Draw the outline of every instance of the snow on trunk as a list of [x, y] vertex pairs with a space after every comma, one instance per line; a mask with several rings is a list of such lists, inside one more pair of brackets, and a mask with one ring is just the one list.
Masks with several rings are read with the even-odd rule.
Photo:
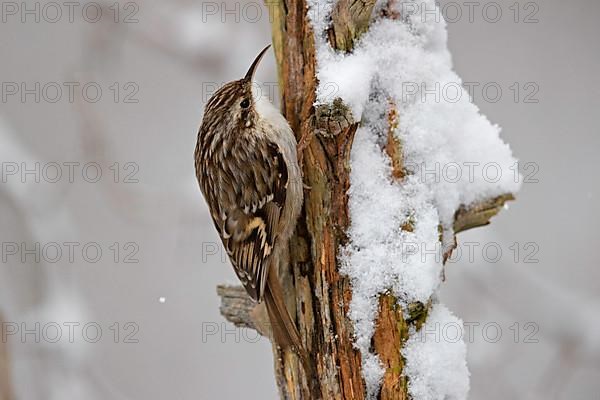
[[[349, 318], [354, 323], [355, 344], [362, 354], [363, 374], [369, 398], [377, 394], [384, 371], [377, 355], [371, 351], [371, 341], [375, 328], [379, 295], [392, 292], [403, 308], [415, 301], [427, 303], [435, 294], [442, 277], [442, 257], [427, 256], [422, 252], [445, 248], [440, 241], [440, 225], [446, 234], [451, 234], [455, 212], [460, 206], [518, 191], [519, 184], [513, 173], [516, 162], [509, 147], [499, 138], [500, 128], [489, 121], [472, 102], [460, 79], [454, 71], [447, 45], [446, 24], [439, 11], [434, 16], [435, 1], [400, 1], [376, 5], [369, 30], [356, 43], [351, 53], [334, 52], [326, 38], [333, 2], [325, 0], [309, 0], [309, 17], [314, 28], [317, 53], [317, 104], [326, 104], [339, 97], [350, 107], [355, 119], [360, 122], [351, 154], [351, 186], [349, 196], [350, 227], [348, 244], [341, 252], [342, 271], [351, 278], [353, 289]], [[413, 332], [403, 351], [409, 383], [409, 394], [416, 400], [443, 399], [465, 399], [468, 391], [468, 371], [466, 367], [464, 343], [421, 342], [419, 332]], [[390, 128], [401, 146], [403, 162], [407, 175], [400, 181], [393, 179], [391, 162], [382, 147]], [[426, 327], [433, 323], [461, 323], [441, 305], [433, 305]], [[391, 128], [386, 115], [390, 104], [395, 105], [399, 119]], [[385, 6], [395, 19], [384, 17], [378, 12]], [[408, 224], [413, 227], [409, 230], [400, 229]]]

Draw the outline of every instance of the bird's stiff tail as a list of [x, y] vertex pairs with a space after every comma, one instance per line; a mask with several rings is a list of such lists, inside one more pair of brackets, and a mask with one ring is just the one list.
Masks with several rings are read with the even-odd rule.
[[302, 344], [300, 336], [295, 324], [287, 310], [284, 300], [282, 288], [277, 275], [272, 269], [268, 274], [267, 282], [264, 293], [264, 298], [271, 326], [274, 343], [283, 349], [291, 349], [299, 356], [305, 370], [307, 376], [312, 376], [312, 369], [308, 354]]

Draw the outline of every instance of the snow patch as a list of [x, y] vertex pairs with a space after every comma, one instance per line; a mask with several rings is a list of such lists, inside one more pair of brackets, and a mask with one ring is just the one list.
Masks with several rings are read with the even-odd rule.
[[[351, 278], [353, 292], [349, 315], [355, 327], [355, 345], [361, 352], [368, 398], [377, 396], [384, 370], [377, 356], [370, 349], [378, 308], [378, 297], [384, 293], [392, 293], [403, 308], [415, 301], [427, 302], [435, 293], [441, 281], [441, 258], [422, 254], [440, 247], [440, 226], [451, 235], [455, 212], [460, 206], [518, 191], [520, 181], [510, 148], [500, 139], [500, 128], [489, 121], [472, 102], [459, 77], [453, 70], [447, 43], [446, 23], [430, 13], [437, 7], [435, 0], [395, 1], [389, 14], [398, 16], [396, 20], [380, 17], [380, 10], [388, 5], [378, 1], [370, 28], [355, 45], [351, 53], [342, 53], [330, 48], [326, 34], [335, 2], [331, 0], [309, 0], [309, 15], [315, 34], [318, 86], [316, 104], [329, 104], [339, 96], [361, 123], [356, 133], [351, 155], [349, 202], [350, 219], [349, 242], [342, 250], [340, 259], [342, 272]], [[416, 344], [420, 333], [413, 333], [406, 355], [411, 367], [406, 369], [414, 399], [465, 399], [468, 391], [468, 372], [466, 368], [464, 345], [446, 346], [439, 343]], [[408, 175], [400, 181], [394, 180], [389, 158], [382, 149], [390, 129], [395, 138], [402, 144], [403, 162]], [[458, 321], [443, 306], [437, 305], [432, 311], [428, 324], [438, 321]], [[398, 117], [396, 126], [389, 127], [388, 114], [391, 107], [395, 107]], [[408, 224], [412, 230], [400, 228]]]
[[408, 390], [411, 398], [421, 400], [458, 400], [466, 398], [469, 390], [469, 374], [466, 364], [466, 345], [462, 339], [463, 325], [462, 321], [456, 317], [444, 306], [439, 303], [432, 307], [426, 323], [419, 332], [414, 332], [402, 349], [402, 354], [406, 360], [405, 373], [409, 377]]

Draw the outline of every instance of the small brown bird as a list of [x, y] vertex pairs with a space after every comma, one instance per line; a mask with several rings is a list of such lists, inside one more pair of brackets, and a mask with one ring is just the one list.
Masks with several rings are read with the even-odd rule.
[[266, 46], [255, 59], [244, 78], [226, 84], [213, 94], [206, 105], [203, 120], [199, 130], [195, 152], [195, 163], [196, 175], [202, 192], [208, 204], [213, 221], [237, 275], [250, 296], [257, 302], [265, 301], [275, 342], [280, 348], [291, 348], [299, 354], [306, 369], [307, 356], [295, 325], [286, 308], [278, 275], [277, 268], [282, 250], [286, 248], [295, 228], [303, 201], [303, 186], [297, 158], [296, 141], [289, 124], [270, 102], [253, 89], [252, 79], [259, 63], [270, 46]]

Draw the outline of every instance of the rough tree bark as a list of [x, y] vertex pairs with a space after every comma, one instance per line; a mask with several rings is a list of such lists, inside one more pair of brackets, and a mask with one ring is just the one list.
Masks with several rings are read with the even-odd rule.
[[[10, 362], [8, 354], [8, 344], [5, 340], [1, 340], [0, 343], [0, 400], [14, 400], [12, 389], [10, 374]], [[0, 312], [0, 326], [3, 326], [4, 320], [2, 315]]]
[[[315, 108], [315, 50], [313, 32], [307, 16], [306, 0], [279, 0], [268, 4], [271, 15], [273, 44], [278, 66], [283, 112], [304, 149], [301, 154], [305, 184], [311, 189], [306, 190], [304, 210], [290, 245], [289, 262], [281, 268], [289, 309], [295, 317], [304, 342], [316, 366], [318, 377], [317, 390], [310, 388], [295, 354], [275, 352], [274, 359], [278, 387], [282, 399], [364, 399], [365, 387], [362, 377], [360, 353], [353, 347], [353, 326], [346, 317], [352, 293], [349, 280], [339, 272], [337, 260], [338, 250], [347, 241], [346, 230], [349, 224], [347, 191], [349, 187], [349, 158], [354, 135], [360, 121], [354, 121], [341, 101], [335, 101], [331, 108]], [[386, 368], [379, 398], [384, 399], [407, 399], [407, 379], [403, 375], [404, 362], [400, 352], [411, 325], [419, 328], [426, 319], [430, 304], [411, 303], [406, 318], [392, 295], [381, 295], [376, 329], [373, 339], [373, 347]], [[350, 51], [357, 38], [368, 29], [374, 1], [338, 0], [334, 9], [328, 37], [331, 45], [341, 51]], [[237, 325], [256, 329], [263, 334], [268, 334], [262, 306], [256, 306], [240, 287], [220, 286], [217, 293], [222, 297], [221, 314]], [[508, 194], [479, 204], [462, 206], [456, 213], [455, 232], [486, 224], [512, 196]], [[390, 129], [387, 143], [383, 149], [390, 156], [394, 179], [402, 180], [406, 172], [403, 167], [401, 146], [391, 133], [399, 117], [394, 104], [390, 103], [388, 118]], [[389, 18], [397, 18], [383, 8], [382, 14]], [[412, 229], [409, 224], [401, 229]]]

